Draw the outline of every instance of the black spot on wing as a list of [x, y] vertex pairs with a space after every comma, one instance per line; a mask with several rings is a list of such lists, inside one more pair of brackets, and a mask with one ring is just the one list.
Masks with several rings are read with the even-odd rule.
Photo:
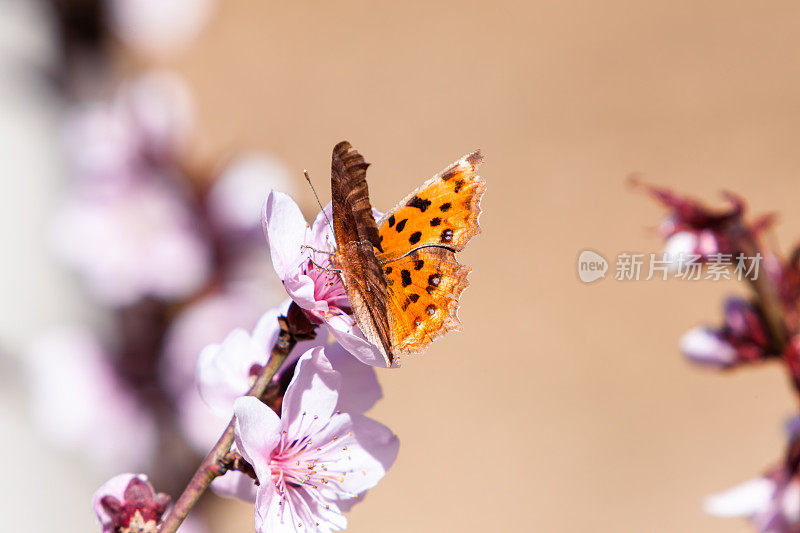
[[441, 218], [437, 217], [434, 218], [430, 220], [430, 225], [433, 227], [435, 227], [441, 224]]
[[413, 233], [412, 233], [409, 239], [410, 244], [415, 244], [419, 242], [421, 238], [422, 234], [422, 233], [418, 231]]
[[415, 260], [414, 262], [414, 266], [415, 270], [419, 270], [423, 268], [424, 264], [424, 260], [420, 260]]
[[441, 235], [441, 242], [444, 243], [448, 243], [452, 241], [453, 237], [453, 230], [449, 228], [443, 231]]
[[452, 207], [450, 202], [446, 202], [439, 207], [439, 210], [442, 212], [446, 212]]
[[407, 222], [407, 219], [404, 219], [397, 223], [396, 228], [395, 228], [398, 233], [402, 232]]
[[403, 269], [401, 272], [401, 276], [402, 286], [405, 287], [409, 286], [412, 282], [410, 272], [409, 270]]
[[428, 285], [426, 288], [426, 292], [432, 295], [436, 290], [441, 281], [441, 276], [437, 273], [433, 273], [428, 278]]
[[419, 299], [419, 294], [414, 293], [410, 293], [408, 296], [408, 297], [412, 302], [416, 303]]
[[415, 195], [406, 205], [410, 207], [418, 208], [421, 212], [425, 212], [432, 202], [429, 200], [420, 198], [420, 197]]
[[460, 179], [455, 182], [455, 185], [454, 192], [458, 194], [463, 187], [465, 183], [464, 180]]
[[387, 220], [389, 227], [393, 227], [395, 223], [395, 219], [394, 215], [391, 215]]

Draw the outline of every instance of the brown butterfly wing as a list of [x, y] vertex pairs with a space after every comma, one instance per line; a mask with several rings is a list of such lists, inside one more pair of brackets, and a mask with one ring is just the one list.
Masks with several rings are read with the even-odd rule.
[[348, 142], [344, 141], [336, 145], [333, 149], [331, 186], [332, 190], [332, 213], [334, 234], [337, 242], [337, 249], [333, 258], [334, 266], [341, 271], [341, 277], [351, 303], [356, 320], [367, 340], [381, 348], [386, 361], [390, 365], [394, 359], [391, 342], [389, 321], [387, 309], [387, 281], [373, 248], [381, 249], [377, 225], [372, 212], [366, 179], [366, 170], [368, 166], [363, 157]]

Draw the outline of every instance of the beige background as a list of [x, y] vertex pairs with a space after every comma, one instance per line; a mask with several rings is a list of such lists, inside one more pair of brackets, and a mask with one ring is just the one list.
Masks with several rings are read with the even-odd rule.
[[[577, 280], [575, 264], [579, 251], [589, 247], [611, 257], [622, 251], [656, 252], [661, 244], [653, 229], [664, 212], [626, 186], [625, 176], [637, 170], [653, 181], [715, 201], [723, 187], [744, 194], [754, 212], [778, 211], [777, 240], [787, 248], [800, 234], [800, 181], [800, 67], [797, 38], [800, 27], [800, 4], [791, 1], [553, 2], [374, 2], [283, 2], [263, 0], [225, 0], [196, 45], [169, 63], [183, 71], [196, 88], [202, 124], [192, 155], [196, 164], [207, 164], [244, 145], [269, 150], [285, 160], [302, 186], [301, 170], [308, 167], [326, 202], [331, 147], [347, 138], [373, 163], [369, 176], [374, 205], [383, 210], [454, 159], [479, 146], [487, 158], [481, 172], [488, 182], [482, 233], [460, 257], [474, 269], [461, 313], [465, 331], [435, 343], [425, 356], [407, 361], [402, 370], [381, 373], [386, 397], [372, 413], [401, 436], [400, 458], [383, 483], [351, 515], [351, 531], [725, 532], [750, 531], [744, 522], [705, 517], [700, 509], [703, 496], [756, 475], [778, 459], [783, 449], [782, 422], [796, 408], [786, 380], [777, 365], [721, 375], [690, 367], [676, 349], [681, 333], [700, 322], [718, 323], [723, 296], [740, 288], [731, 283], [603, 281], [587, 287]], [[232, 505], [237, 526], [226, 521], [220, 531], [246, 531], [253, 525], [250, 506]], [[138, 68], [151, 59], [121, 57], [125, 69]], [[313, 196], [302, 188], [306, 213], [314, 213]]]

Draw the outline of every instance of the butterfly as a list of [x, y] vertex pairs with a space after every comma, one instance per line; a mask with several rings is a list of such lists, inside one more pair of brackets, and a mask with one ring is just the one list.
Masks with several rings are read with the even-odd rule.
[[394, 363], [398, 355], [421, 352], [436, 338], [461, 326], [457, 314], [460, 296], [467, 286], [469, 269], [457, 261], [455, 253], [462, 250], [471, 238], [479, 233], [480, 202], [485, 189], [485, 182], [476, 172], [483, 159], [479, 151], [468, 154], [425, 182], [378, 221], [373, 216], [366, 178], [367, 162], [346, 140], [334, 146], [332, 158], [332, 224], [337, 246], [331, 257], [332, 267], [338, 271], [350, 301], [356, 322], [368, 341], [380, 348], [388, 367]]

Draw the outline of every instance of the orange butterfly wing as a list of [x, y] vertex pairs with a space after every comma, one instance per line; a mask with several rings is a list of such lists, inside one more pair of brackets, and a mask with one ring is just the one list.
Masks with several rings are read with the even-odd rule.
[[388, 287], [388, 307], [391, 341], [398, 353], [412, 353], [421, 351], [436, 338], [452, 330], [460, 330], [460, 322], [457, 315], [460, 295], [468, 285], [467, 277], [470, 269], [458, 263], [452, 250], [440, 247], [422, 247], [399, 259], [393, 260], [384, 266]]
[[381, 250], [375, 249], [377, 258], [383, 265], [387, 281], [387, 296], [391, 343], [397, 352], [410, 353], [421, 351], [436, 338], [451, 330], [460, 328], [457, 312], [461, 293], [468, 285], [467, 275], [471, 270], [457, 262], [455, 252], [463, 249], [471, 238], [479, 233], [480, 201], [485, 189], [485, 183], [477, 174], [477, 167], [482, 161], [481, 153], [475, 152], [466, 156], [426, 182], [401, 202], [378, 222]]
[[485, 189], [485, 181], [477, 175], [477, 166], [484, 160], [480, 153], [476, 151], [464, 157], [426, 182], [402, 201], [378, 222], [380, 243], [382, 251], [376, 254], [379, 260], [386, 261], [399, 257], [420, 246], [435, 245], [447, 247], [455, 251], [461, 251], [469, 240], [480, 232], [479, 222], [480, 202]]

